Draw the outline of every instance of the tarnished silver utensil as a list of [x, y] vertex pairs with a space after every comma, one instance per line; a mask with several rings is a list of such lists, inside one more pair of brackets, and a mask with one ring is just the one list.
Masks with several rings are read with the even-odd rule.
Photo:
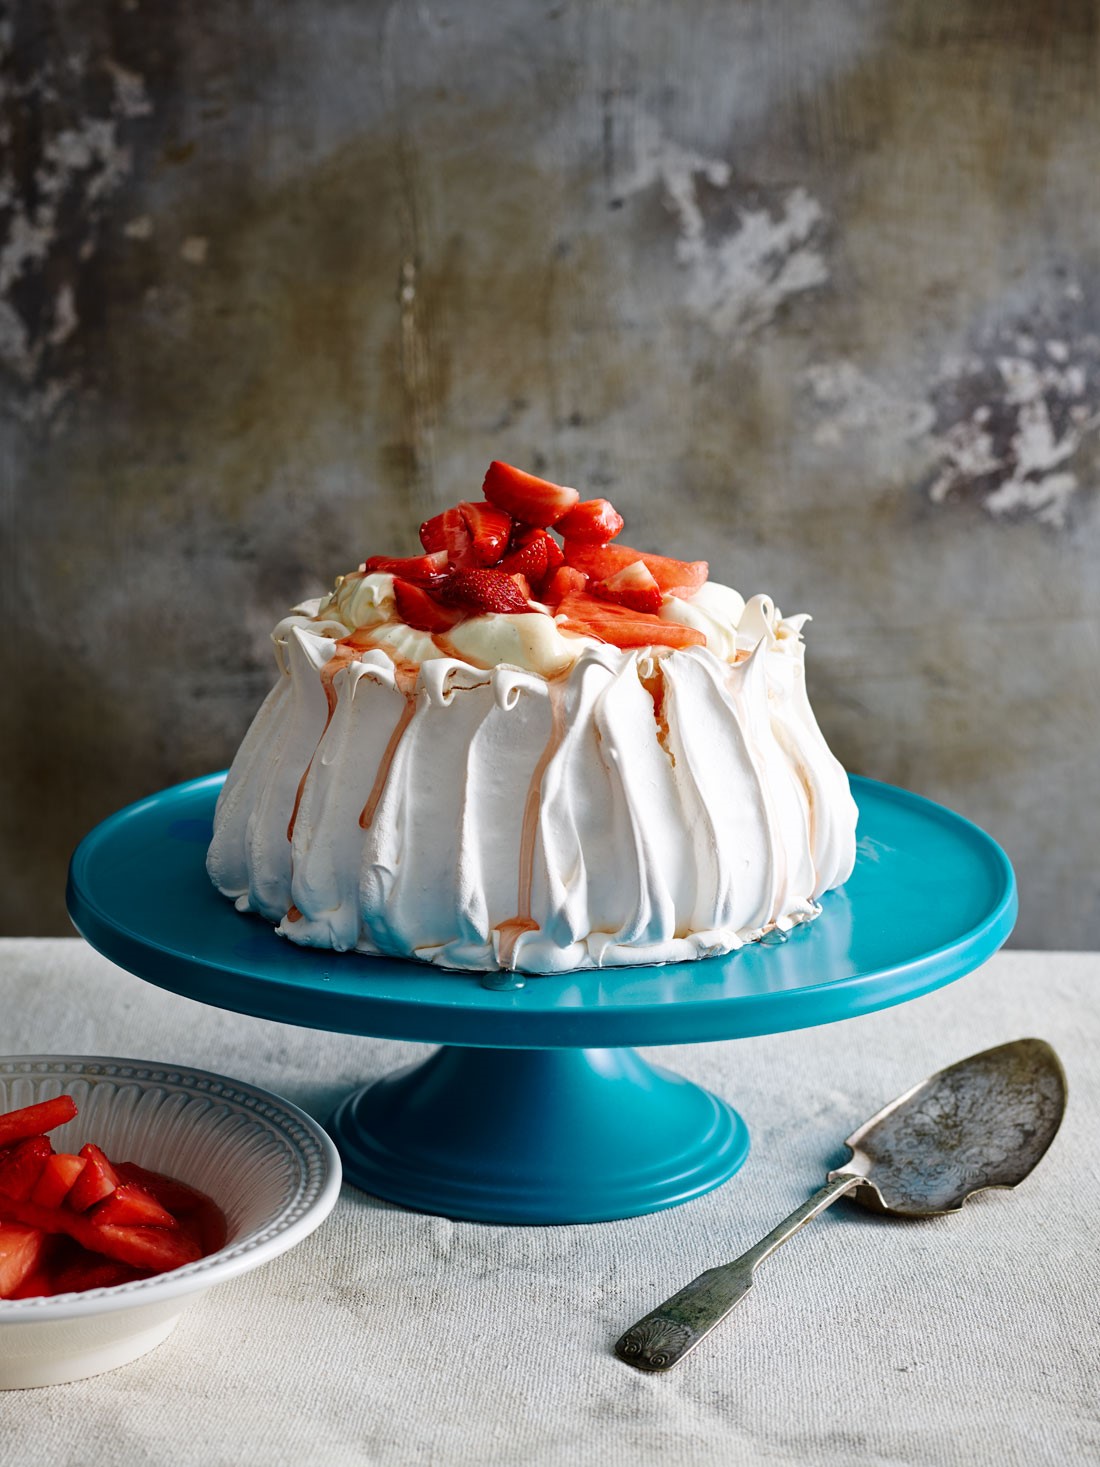
[[695, 1347], [749, 1291], [756, 1267], [807, 1222], [846, 1194], [875, 1211], [903, 1217], [925, 1217], [958, 1211], [970, 1195], [991, 1188], [1014, 1188], [1031, 1172], [1053, 1141], [1064, 1112], [1067, 1092], [1064, 1072], [1054, 1050], [1043, 1040], [1027, 1038], [983, 1051], [936, 1073], [886, 1106], [845, 1141], [852, 1157], [844, 1167], [830, 1172], [824, 1186], [738, 1260], [706, 1271], [627, 1330], [614, 1346], [619, 1359], [646, 1371], [667, 1371]]

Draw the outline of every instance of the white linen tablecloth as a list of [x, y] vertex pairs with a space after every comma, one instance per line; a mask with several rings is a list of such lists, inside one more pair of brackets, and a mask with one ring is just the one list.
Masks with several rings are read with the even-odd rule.
[[[480, 1226], [409, 1213], [346, 1187], [334, 1213], [315, 1235], [276, 1262], [203, 1295], [160, 1349], [124, 1368], [75, 1385], [0, 1394], [0, 1462], [5, 1467], [339, 1467], [363, 1464], [698, 1464], [1022, 1467], [1100, 1462], [1100, 1100], [1100, 959], [1090, 954], [1003, 953], [972, 976], [904, 1006], [816, 1030], [647, 1052], [734, 1101], [750, 1126], [754, 1149], [741, 1173], [709, 1196], [663, 1213], [615, 1223], [547, 1228]], [[817, 1188], [854, 1126], [924, 1075], [974, 1051], [1032, 1033], [1052, 1042], [1068, 1071], [1071, 1103], [1060, 1136], [1039, 1169], [1016, 1193], [987, 1193], [954, 1217], [909, 1223], [880, 1218], [842, 1201], [762, 1267], [753, 1293], [699, 1350], [667, 1376], [646, 1376], [617, 1361], [610, 1345], [625, 1326], [704, 1268], [738, 1254]], [[0, 941], [0, 1053], [100, 1053], [197, 1065], [267, 1086], [324, 1119], [345, 1091], [427, 1051], [425, 1047], [326, 1034], [218, 1011], [158, 990], [119, 970], [76, 939]]]

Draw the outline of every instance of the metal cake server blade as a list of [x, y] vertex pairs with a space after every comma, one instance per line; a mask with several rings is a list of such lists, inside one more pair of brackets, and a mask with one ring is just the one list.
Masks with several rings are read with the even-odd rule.
[[614, 1352], [627, 1363], [650, 1372], [667, 1371], [695, 1347], [751, 1289], [755, 1267], [812, 1218], [846, 1195], [875, 1211], [901, 1217], [927, 1217], [958, 1211], [970, 1195], [992, 1188], [1014, 1188], [1035, 1168], [1055, 1137], [1066, 1107], [1066, 1078], [1054, 1050], [1043, 1039], [1027, 1038], [982, 1051], [934, 1074], [887, 1105], [846, 1139], [852, 1156], [846, 1165], [829, 1173], [826, 1184], [741, 1257], [704, 1273], [632, 1326], [617, 1341]]

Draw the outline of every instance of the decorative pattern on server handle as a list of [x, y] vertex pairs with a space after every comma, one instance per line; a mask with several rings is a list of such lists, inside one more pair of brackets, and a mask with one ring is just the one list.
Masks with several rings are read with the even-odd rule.
[[859, 1186], [861, 1177], [851, 1172], [834, 1174], [824, 1186], [742, 1256], [729, 1263], [707, 1270], [622, 1335], [614, 1350], [626, 1362], [648, 1371], [664, 1371], [676, 1364], [720, 1323], [752, 1288], [755, 1268], [803, 1225], [843, 1195]]
[[660, 1312], [648, 1316], [625, 1332], [616, 1345], [616, 1351], [622, 1358], [642, 1368], [655, 1371], [664, 1370], [681, 1358], [700, 1338], [685, 1324], [671, 1318], [667, 1313]]

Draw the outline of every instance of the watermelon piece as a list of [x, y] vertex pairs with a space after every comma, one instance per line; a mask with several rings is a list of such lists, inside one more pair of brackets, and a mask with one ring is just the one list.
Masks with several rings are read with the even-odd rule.
[[66, 1206], [76, 1212], [84, 1212], [115, 1190], [120, 1180], [112, 1165], [101, 1149], [92, 1143], [87, 1143], [78, 1154], [85, 1160], [85, 1165], [66, 1197]]
[[0, 1146], [7, 1146], [14, 1142], [43, 1134], [77, 1116], [77, 1108], [71, 1096], [62, 1095], [57, 1097], [0, 1115]]
[[565, 563], [584, 572], [595, 581], [604, 581], [638, 561], [644, 562], [663, 594], [690, 597], [704, 584], [708, 577], [709, 567], [706, 561], [686, 562], [617, 544], [595, 545], [567, 539], [564, 547]]
[[45, 1249], [46, 1235], [41, 1229], [21, 1224], [0, 1222], [0, 1299], [11, 1298], [38, 1265]]
[[41, 1174], [30, 1196], [32, 1202], [45, 1206], [57, 1206], [62, 1202], [86, 1165], [85, 1157], [63, 1153], [56, 1153], [48, 1158]]
[[52, 1152], [51, 1144], [46, 1136], [33, 1136], [20, 1141], [8, 1151], [0, 1164], [0, 1193], [4, 1198], [20, 1202], [27, 1199], [35, 1187]]
[[96, 1224], [109, 1223], [156, 1226], [170, 1228], [178, 1226], [176, 1218], [158, 1202], [149, 1191], [136, 1182], [121, 1182], [110, 1195], [96, 1205], [90, 1215]]

